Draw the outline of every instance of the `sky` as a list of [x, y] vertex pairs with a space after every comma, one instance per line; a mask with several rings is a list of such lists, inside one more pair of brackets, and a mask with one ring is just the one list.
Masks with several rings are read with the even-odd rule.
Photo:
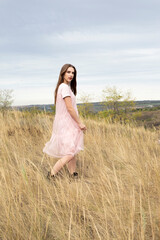
[[124, 93], [130, 91], [132, 97], [136, 100], [160, 100], [160, 6], [160, 0], [136, 0], [132, 1], [124, 0], [49, 0], [0, 0], [0, 89], [12, 89], [14, 101], [13, 106], [36, 104], [54, 104], [54, 93], [61, 67], [66, 63], [71, 63], [77, 68], [77, 103], [81, 102], [82, 96], [87, 95], [90, 102], [102, 101], [102, 92], [105, 88], [114, 86], [120, 91]]

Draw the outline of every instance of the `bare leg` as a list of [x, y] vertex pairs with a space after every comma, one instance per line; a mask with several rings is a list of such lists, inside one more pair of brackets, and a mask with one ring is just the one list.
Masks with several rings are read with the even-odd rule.
[[72, 155], [67, 155], [63, 157], [56, 162], [51, 171], [51, 175], [55, 174], [54, 175], [66, 164], [66, 163], [70, 161], [73, 157]]
[[71, 175], [74, 171], [75, 173], [76, 167], [76, 157], [75, 156], [67, 163], [67, 167]]

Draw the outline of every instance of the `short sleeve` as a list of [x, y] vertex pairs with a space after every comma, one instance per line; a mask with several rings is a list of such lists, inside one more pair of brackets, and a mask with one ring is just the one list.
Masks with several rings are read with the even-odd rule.
[[67, 96], [71, 96], [69, 86], [68, 87], [65, 83], [64, 85], [63, 83], [61, 91], [62, 98], [65, 98]]

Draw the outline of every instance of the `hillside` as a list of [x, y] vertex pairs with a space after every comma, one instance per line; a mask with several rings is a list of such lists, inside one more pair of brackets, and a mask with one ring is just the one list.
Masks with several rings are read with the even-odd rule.
[[46, 178], [47, 172], [56, 161], [54, 158], [50, 158], [42, 153], [43, 145], [50, 139], [54, 116], [43, 113], [33, 115], [27, 112], [14, 111], [9, 113], [4, 117], [0, 113], [0, 123], [1, 127], [0, 136], [0, 204], [1, 208], [0, 215], [0, 239], [11, 240], [11, 239], [20, 240], [32, 239], [63, 240], [63, 239], [78, 240], [110, 239], [121, 240], [141, 240], [160, 239], [160, 166], [160, 144], [157, 143], [160, 136], [160, 131], [132, 125], [111, 124], [103, 119], [99, 121], [89, 119], [82, 119], [88, 128], [84, 136], [85, 149], [77, 155], [77, 170], [80, 176], [78, 179], [70, 179], [68, 175], [68, 171], [66, 166], [62, 169], [55, 181], [49, 182]]

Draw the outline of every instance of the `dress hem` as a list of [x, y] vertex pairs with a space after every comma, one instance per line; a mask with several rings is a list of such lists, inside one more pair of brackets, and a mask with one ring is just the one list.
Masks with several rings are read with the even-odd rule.
[[60, 156], [56, 155], [52, 155], [47, 152], [48, 151], [44, 151], [42, 152], [53, 158], [61, 158], [67, 155], [72, 155], [73, 157], [79, 153], [79, 152], [85, 150], [83, 148], [79, 148], [74, 154], [72, 153], [68, 153], [64, 155], [58, 155]]

